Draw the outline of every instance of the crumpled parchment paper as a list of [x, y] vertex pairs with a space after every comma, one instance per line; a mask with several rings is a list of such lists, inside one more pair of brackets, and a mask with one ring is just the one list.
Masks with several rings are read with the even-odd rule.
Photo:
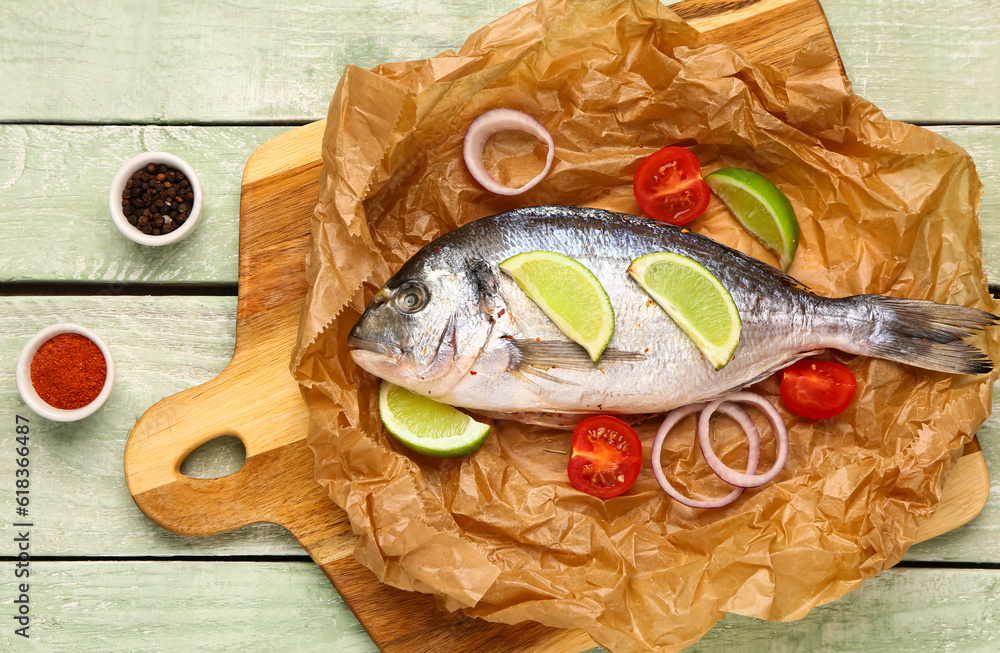
[[[772, 620], [795, 620], [899, 561], [915, 537], [919, 521], [933, 513], [949, 470], [990, 410], [993, 375], [956, 377], [829, 351], [857, 374], [860, 389], [847, 412], [816, 423], [784, 412], [792, 435], [789, 461], [778, 479], [721, 510], [696, 510], [678, 504], [662, 493], [651, 473], [648, 450], [659, 419], [640, 425], [646, 458], [638, 483], [624, 496], [603, 502], [574, 490], [566, 478], [566, 456], [543, 449], [568, 450], [571, 433], [499, 421], [483, 449], [463, 460], [434, 459], [410, 452], [385, 433], [377, 413], [377, 380], [354, 367], [345, 336], [375, 291], [422, 245], [466, 222], [523, 205], [574, 204], [638, 213], [630, 182], [640, 159], [665, 145], [686, 145], [699, 156], [705, 173], [725, 166], [756, 168], [785, 191], [799, 216], [802, 240], [790, 273], [822, 295], [877, 293], [998, 309], [987, 290], [977, 215], [981, 186], [966, 152], [928, 130], [887, 120], [874, 105], [853, 94], [834, 58], [812, 47], [800, 52], [787, 72], [753, 65], [731, 47], [709, 43], [668, 9], [651, 0], [597, 2], [539, 0], [481, 29], [460, 49], [430, 59], [346, 70], [331, 104], [323, 145], [324, 164], [308, 262], [310, 288], [291, 367], [309, 401], [317, 478], [351, 518], [358, 560], [391, 586], [435, 594], [443, 608], [510, 624], [530, 619], [557, 627], [581, 627], [611, 651], [677, 650], [697, 640], [727, 611]], [[500, 197], [482, 190], [465, 170], [461, 141], [472, 118], [494, 107], [519, 108], [543, 122], [556, 140], [555, 164], [544, 182], [520, 197]], [[711, 496], [727, 493], [700, 458], [691, 418], [672, 433], [664, 447], [664, 470], [683, 491]], [[773, 264], [777, 262], [714, 198], [708, 212], [689, 227]], [[541, 151], [525, 139], [500, 139], [488, 152], [500, 181], [532, 175]], [[723, 459], [738, 468], [746, 456], [738, 436], [721, 420], [715, 437]], [[997, 361], [1000, 347], [995, 329], [977, 341]], [[777, 402], [776, 377], [754, 387]], [[774, 458], [772, 443], [763, 453], [762, 466]]]

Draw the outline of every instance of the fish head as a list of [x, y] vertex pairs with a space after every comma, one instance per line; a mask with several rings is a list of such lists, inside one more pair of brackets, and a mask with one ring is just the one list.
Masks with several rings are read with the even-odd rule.
[[463, 261], [444, 252], [426, 252], [422, 250], [405, 264], [375, 295], [349, 335], [348, 344], [355, 348], [350, 354], [358, 366], [376, 376], [421, 394], [434, 397], [447, 392], [472, 366], [487, 340], [493, 321], [492, 316], [483, 307], [489, 305], [488, 298], [483, 298], [482, 262]]

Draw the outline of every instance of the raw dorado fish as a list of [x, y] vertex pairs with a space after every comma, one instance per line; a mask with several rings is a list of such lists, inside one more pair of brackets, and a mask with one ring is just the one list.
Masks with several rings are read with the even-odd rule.
[[[873, 295], [827, 298], [810, 293], [790, 277], [761, 262], [703, 236], [648, 219], [586, 208], [553, 206], [519, 209], [466, 224], [423, 247], [380, 289], [350, 334], [351, 354], [361, 369], [439, 401], [491, 415], [501, 414], [524, 421], [546, 423], [544, 414], [587, 413], [648, 414], [714, 398], [751, 384], [802, 357], [829, 348], [954, 374], [983, 374], [993, 369], [988, 355], [962, 340], [999, 320], [996, 316], [974, 308]], [[731, 361], [717, 372], [689, 338], [626, 272], [634, 258], [664, 250], [687, 256], [711, 271], [731, 293], [743, 322], [739, 344]], [[593, 364], [583, 347], [570, 340], [497, 265], [514, 254], [536, 250], [554, 251], [572, 257], [590, 269], [606, 289], [615, 312], [615, 332], [599, 363]]]

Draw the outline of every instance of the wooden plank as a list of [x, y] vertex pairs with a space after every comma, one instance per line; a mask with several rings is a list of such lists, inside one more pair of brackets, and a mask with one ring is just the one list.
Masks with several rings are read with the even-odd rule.
[[[5, 89], [0, 106], [0, 121], [139, 122], [188, 123], [220, 122], [271, 123], [278, 121], [307, 122], [323, 118], [345, 64], [368, 68], [382, 62], [418, 59], [459, 47], [469, 33], [523, 4], [523, 0], [480, 2], [417, 0], [408, 3], [310, 0], [296, 3], [294, 10], [267, 0], [243, 0], [238, 3], [207, 3], [197, 0], [132, 4], [127, 12], [114, 0], [7, 0], [0, 9], [0, 88]], [[825, 0], [821, 1], [854, 88], [897, 119], [936, 122], [998, 122], [1000, 115], [995, 89], [1000, 88], [1000, 42], [994, 34], [1000, 23], [1000, 4], [981, 0], [953, 0], [943, 11], [941, 3], [930, 0]], [[170, 83], [163, 83], [163, 71], [169, 71]]]
[[[17, 237], [0, 239], [0, 281], [71, 281], [108, 283], [112, 291], [117, 283], [235, 283], [237, 279], [238, 213], [242, 168], [253, 150], [265, 141], [291, 129], [281, 127], [95, 127], [0, 125], [0, 221], [6, 233]], [[107, 214], [107, 186], [121, 162], [146, 149], [173, 151], [193, 164], [199, 172], [207, 195], [204, 221], [189, 238], [170, 248], [146, 248], [127, 241], [115, 230]], [[980, 217], [984, 239], [984, 260], [991, 282], [1000, 282], [1000, 126], [944, 126], [930, 128], [965, 148], [973, 158], [984, 186]], [[83, 171], [94, 183], [82, 183], [75, 173]], [[248, 170], [248, 174], [267, 176], [269, 169]], [[301, 159], [307, 163], [316, 159], [303, 151]]]
[[[304, 555], [301, 545], [285, 530], [272, 524], [253, 525], [232, 533], [206, 538], [187, 538], [163, 530], [148, 520], [137, 508], [126, 487], [121, 456], [127, 434], [141, 413], [160, 399], [214, 378], [228, 364], [235, 346], [235, 297], [160, 297], [102, 296], [94, 297], [0, 297], [0, 416], [12, 423], [17, 413], [31, 419], [31, 517], [38, 522], [32, 554], [41, 556], [206, 555], [233, 554]], [[71, 320], [93, 329], [105, 339], [116, 362], [116, 386], [107, 404], [95, 415], [78, 423], [60, 424], [38, 418], [26, 408], [14, 388], [14, 363], [23, 343], [44, 325]], [[196, 455], [192, 471], [203, 476], [219, 475], [232, 467], [236, 453], [234, 448], [215, 448]], [[14, 459], [8, 456], [0, 461], [0, 513], [14, 516]]]
[[[248, 157], [261, 143], [285, 131], [285, 127], [103, 127], [0, 125], [0, 221], [6, 233], [18, 236], [0, 239], [0, 281], [59, 281], [106, 282], [113, 291], [115, 284], [129, 282], [235, 283], [237, 278], [238, 220], [242, 169]], [[193, 234], [173, 247], [148, 248], [128, 241], [113, 227], [108, 210], [108, 188], [113, 175], [124, 161], [143, 151], [168, 151], [183, 157], [198, 172], [206, 197], [202, 221]]]
[[[289, 129], [284, 127], [95, 127], [0, 125], [0, 223], [18, 236], [0, 240], [0, 280], [49, 281], [235, 283], [236, 274], [238, 203], [242, 166], [251, 152], [264, 141]], [[119, 164], [133, 154], [152, 149], [166, 149], [187, 158], [200, 172], [207, 196], [205, 219], [193, 236], [174, 247], [154, 250], [123, 241], [106, 216], [106, 186]], [[984, 258], [991, 280], [1000, 280], [1000, 126], [937, 126], [932, 129], [965, 147], [975, 160], [985, 187], [981, 215], [984, 234]], [[92, 183], [80, 183], [77, 173], [83, 170]], [[30, 254], [46, 250], [46, 257]]]
[[[30, 640], [16, 636], [10, 617], [18, 594], [14, 578], [3, 581], [0, 603], [9, 623], [0, 632], [0, 649], [22, 651], [72, 651], [82, 653], [116, 651], [259, 651], [335, 651], [339, 653], [378, 653], [378, 649], [316, 566], [308, 562], [204, 562], [182, 561], [88, 562], [32, 561], [29, 582]], [[996, 650], [995, 624], [1000, 617], [1000, 570], [900, 569], [883, 572], [844, 599], [816, 608], [800, 621], [777, 623], [729, 615], [686, 653], [810, 653], [814, 651], [947, 651], [966, 653]], [[607, 653], [596, 646], [586, 653]]]
[[426, 57], [460, 46], [469, 33], [523, 4], [523, 0], [494, 0], [490, 3], [426, 0], [413, 2], [304, 0], [291, 6], [264, 0], [223, 3], [186, 0], [132, 3], [125, 12], [117, 0], [19, 0], [4, 2], [0, 22], [0, 88], [5, 89], [0, 119], [21, 121], [168, 122], [238, 121], [244, 123], [287, 121], [306, 122], [323, 117], [344, 67], [348, 63], [368, 68], [384, 62]]
[[996, 36], [1000, 21], [1000, 3], [980, 0], [951, 0], [944, 4], [931, 0], [822, 0], [823, 7], [855, 92], [875, 103], [892, 119], [930, 123], [971, 122], [1000, 122], [1000, 105], [997, 91], [1000, 87], [1000, 69], [995, 65], [1000, 56], [1000, 40]]
[[[303, 555], [302, 546], [284, 529], [271, 524], [256, 524], [230, 533], [201, 538], [184, 537], [162, 530], [139, 512], [125, 486], [120, 457], [125, 437], [139, 415], [159, 399], [207, 381], [224, 369], [233, 353], [235, 301], [228, 297], [106, 297], [96, 306], [92, 298], [78, 297], [0, 297], [0, 362], [0, 384], [8, 389], [0, 394], [0, 416], [27, 415], [32, 421], [33, 462], [32, 509], [44, 523], [34, 552], [38, 555], [111, 556], [186, 555]], [[116, 390], [108, 404], [94, 417], [74, 425], [62, 425], [33, 418], [13, 389], [13, 363], [22, 344], [38, 329], [57, 320], [74, 320], [92, 328], [107, 339], [116, 359], [118, 375]], [[984, 563], [1000, 559], [1000, 543], [994, 535], [1000, 526], [1000, 496], [993, 492], [981, 514], [964, 527], [914, 547], [905, 559]], [[242, 455], [242, 446], [210, 444], [190, 456], [185, 470], [192, 476], [210, 478], [234, 471]], [[1000, 469], [1000, 415], [995, 411], [978, 433], [989, 468]], [[13, 514], [13, 461], [0, 460], [0, 513]], [[994, 405], [1000, 407], [1000, 391], [996, 393]], [[198, 337], [191, 338], [192, 326]]]
[[31, 617], [27, 640], [17, 635], [13, 601], [21, 596], [12, 573], [3, 581], [1, 603], [5, 618], [0, 634], [0, 649], [8, 651], [64, 651], [105, 653], [112, 651], [335, 651], [339, 653], [375, 653], [377, 648], [317, 567], [310, 562], [78, 562], [32, 561], [28, 580]]

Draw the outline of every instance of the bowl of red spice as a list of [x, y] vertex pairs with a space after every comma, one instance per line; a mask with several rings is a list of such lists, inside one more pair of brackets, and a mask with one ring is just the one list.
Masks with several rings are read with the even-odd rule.
[[191, 166], [178, 156], [164, 152], [145, 152], [126, 161], [113, 178], [109, 192], [109, 210], [114, 223], [121, 233], [134, 242], [150, 246], [161, 246], [177, 242], [191, 233], [199, 221], [203, 201], [200, 180]]
[[67, 422], [79, 420], [92, 414], [104, 404], [111, 392], [114, 381], [114, 363], [109, 351], [97, 335], [85, 327], [68, 323], [60, 323], [42, 329], [24, 345], [17, 361], [16, 382], [20, 395], [29, 408], [39, 415], [52, 421]]

